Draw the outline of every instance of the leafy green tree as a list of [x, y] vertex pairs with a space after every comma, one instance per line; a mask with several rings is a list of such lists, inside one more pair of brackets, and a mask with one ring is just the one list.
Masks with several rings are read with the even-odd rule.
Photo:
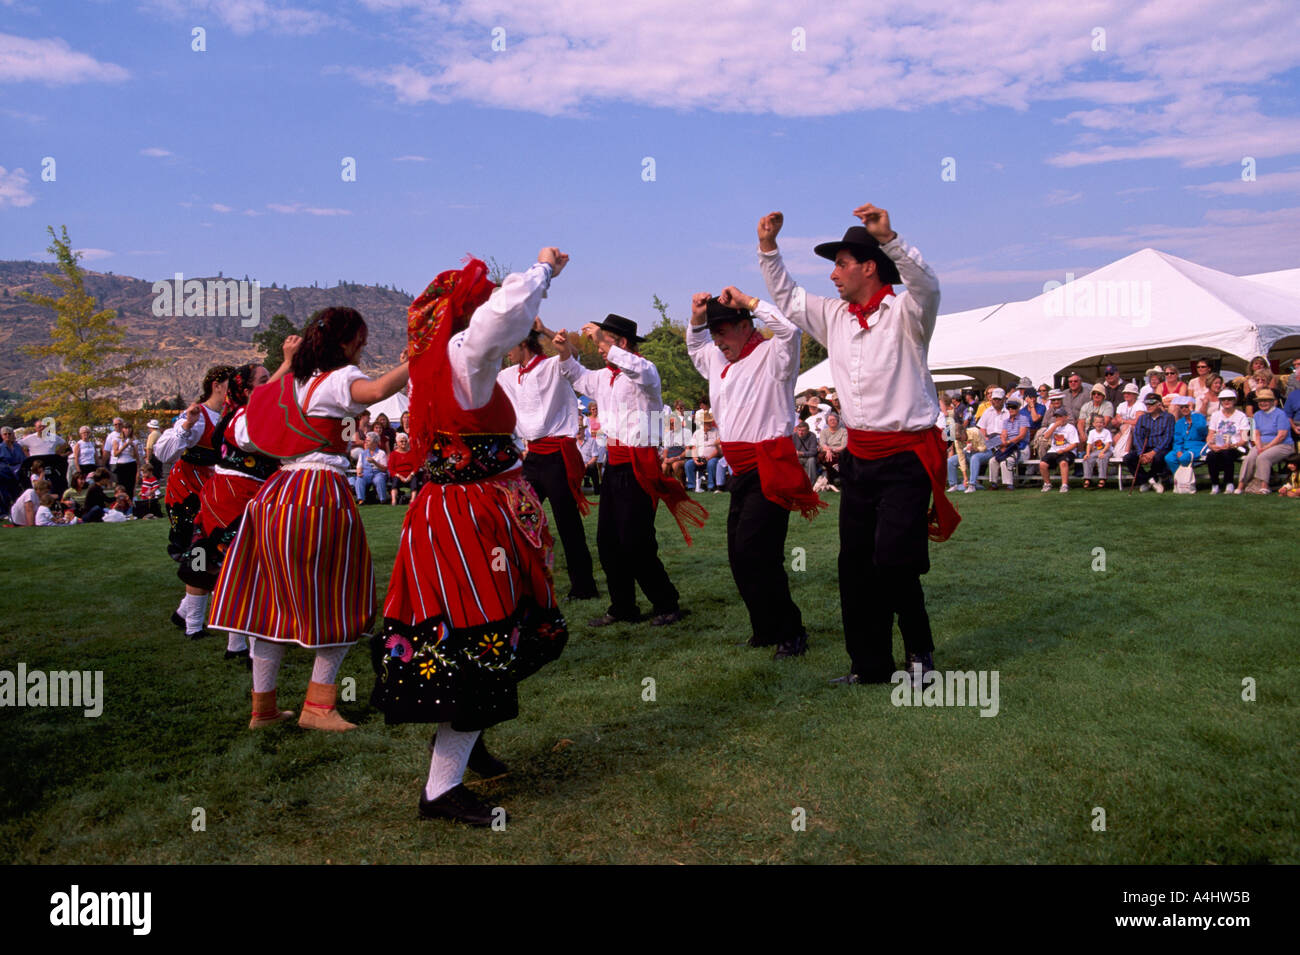
[[[62, 274], [48, 276], [63, 293], [60, 297], [23, 292], [20, 297], [55, 312], [50, 345], [24, 346], [23, 351], [36, 360], [56, 359], [59, 367], [43, 380], [31, 382], [32, 397], [16, 411], [30, 417], [50, 416], [63, 421], [87, 422], [116, 413], [118, 402], [114, 392], [137, 383], [142, 371], [165, 364], [162, 360], [144, 358], [148, 350], [122, 344], [127, 333], [112, 320], [116, 317], [115, 309], [97, 309], [96, 299], [84, 288], [84, 273], [79, 264], [80, 254], [73, 251], [65, 225], [58, 236], [51, 225], [48, 229], [52, 242], [48, 248]], [[106, 392], [110, 394], [93, 397], [94, 392]]]
[[278, 369], [283, 360], [283, 343], [288, 336], [300, 334], [299, 330], [294, 326], [284, 314], [275, 314], [270, 320], [266, 329], [253, 335], [253, 341], [265, 356], [264, 365], [273, 372]]
[[670, 405], [681, 399], [688, 407], [694, 406], [702, 395], [707, 394], [708, 384], [698, 373], [689, 357], [685, 337], [685, 327], [672, 321], [668, 313], [668, 306], [655, 294], [651, 306], [660, 314], [661, 320], [646, 336], [640, 347], [640, 353], [655, 364], [660, 374], [663, 401]]
[[801, 344], [800, 373], [808, 370], [827, 358], [828, 354], [824, 346], [815, 340], [812, 336], [805, 333], [802, 337]]

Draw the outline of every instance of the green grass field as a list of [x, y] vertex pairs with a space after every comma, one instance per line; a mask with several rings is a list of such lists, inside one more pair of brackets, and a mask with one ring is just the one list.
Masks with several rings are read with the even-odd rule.
[[[564, 656], [522, 685], [520, 718], [489, 731], [489, 744], [515, 771], [504, 780], [471, 786], [512, 815], [502, 833], [416, 820], [416, 799], [428, 768], [426, 729], [388, 726], [366, 704], [373, 681], [363, 644], [349, 654], [340, 676], [356, 678], [358, 701], [341, 708], [360, 728], [341, 735], [301, 731], [294, 723], [248, 731], [250, 676], [222, 658], [224, 641], [187, 641], [167, 621], [181, 591], [164, 549], [166, 522], [0, 532], [6, 610], [0, 617], [0, 670], [103, 670], [105, 711], [95, 720], [69, 709], [0, 709], [0, 861], [30, 863], [490, 863], [769, 863], [1300, 863], [1295, 582], [1300, 561], [1299, 503], [1279, 499], [1077, 492], [1067, 497], [1026, 492], [959, 496], [964, 521], [952, 541], [932, 547], [933, 570], [925, 579], [940, 669], [999, 671], [1000, 712], [989, 719], [973, 708], [894, 707], [890, 687], [828, 686], [827, 679], [845, 673], [835, 565], [838, 497], [814, 524], [793, 519], [788, 546], [806, 548], [806, 570], [791, 576], [813, 643], [806, 658], [776, 663], [768, 652], [735, 646], [749, 634], [725, 559], [726, 496], [704, 496], [714, 516], [688, 550], [665, 511], [658, 516], [661, 553], [693, 616], [673, 628], [620, 625], [593, 632], [584, 625], [605, 603], [567, 605], [572, 639]], [[398, 508], [364, 508], [382, 601], [402, 517]], [[291, 650], [281, 677], [281, 704], [298, 710], [310, 672], [310, 653]], [[1106, 810], [1106, 832], [1093, 831], [1094, 806]], [[643, 701], [644, 678], [655, 679], [656, 701]], [[191, 828], [196, 806], [206, 813], [206, 832]], [[1256, 682], [1256, 702], [1241, 699], [1247, 677]], [[792, 830], [795, 808], [806, 812], [806, 831]], [[568, 590], [562, 555], [557, 554], [559, 590]]]

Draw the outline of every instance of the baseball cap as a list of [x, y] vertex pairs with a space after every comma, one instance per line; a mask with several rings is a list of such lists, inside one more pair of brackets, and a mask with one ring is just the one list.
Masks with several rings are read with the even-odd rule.
[[994, 388], [991, 393], [990, 398], [1005, 398], [1005, 391], [1001, 388]]
[[1104, 374], [1108, 375], [1117, 372], [1116, 366], [1112, 364], [1105, 365]]
[[1195, 399], [1190, 396], [1184, 395], [1182, 396], [1175, 396], [1171, 403], [1175, 405], [1195, 405]]
[[1014, 396], [1006, 399], [1006, 406], [1009, 408], [1016, 408], [1020, 407], [1022, 403], [1020, 399]]
[[1161, 397], [1153, 391], [1154, 392], [1148, 392], [1144, 400], [1147, 405], [1163, 403]]
[[1053, 413], [1053, 417], [1068, 417], [1068, 412], [1063, 408], [1057, 408]]

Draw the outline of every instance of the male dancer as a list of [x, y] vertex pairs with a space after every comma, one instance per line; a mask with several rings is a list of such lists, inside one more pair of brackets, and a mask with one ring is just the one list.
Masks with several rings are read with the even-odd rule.
[[[800, 331], [774, 308], [729, 286], [718, 299], [701, 292], [693, 296], [688, 351], [697, 369], [708, 381], [712, 409], [722, 436], [723, 453], [733, 473], [728, 524], [728, 556], [735, 582], [748, 610], [752, 629], [749, 646], [776, 646], [774, 660], [806, 653], [808, 639], [798, 607], [791, 598], [784, 562], [790, 510], [797, 509], [810, 518], [826, 505], [814, 491], [799, 460], [791, 436], [795, 422], [793, 390], [800, 359]], [[773, 333], [768, 340], [753, 327], [756, 314]]]
[[[843, 624], [852, 671], [837, 683], [889, 683], [894, 671], [892, 648], [893, 617], [897, 616], [914, 682], [933, 669], [933, 642], [920, 577], [929, 570], [928, 539], [946, 540], [961, 520], [943, 492], [945, 456], [941, 431], [935, 426], [938, 406], [926, 359], [939, 305], [939, 282], [915, 248], [906, 247], [892, 229], [887, 211], [868, 204], [853, 210], [864, 226], [849, 228], [841, 241], [817, 245], [815, 253], [836, 263], [830, 277], [841, 295], [838, 301], [814, 295], [795, 285], [784, 265], [775, 240], [784, 221], [780, 211], [763, 216], [758, 225], [760, 267], [776, 305], [786, 317], [826, 347], [849, 438], [849, 454], [842, 457], [839, 570]], [[906, 289], [896, 296], [892, 286], [902, 281]]]
[[659, 373], [655, 365], [635, 352], [640, 340], [635, 322], [612, 313], [601, 323], [587, 323], [581, 333], [594, 341], [608, 366], [602, 370], [586, 370], [575, 358], [563, 331], [552, 339], [561, 357], [560, 371], [578, 392], [595, 400], [600, 409], [603, 434], [608, 435], [607, 462], [601, 484], [597, 534], [598, 551], [612, 601], [606, 613], [590, 622], [593, 627], [641, 619], [635, 596], [637, 583], [652, 603], [653, 626], [674, 624], [685, 616], [679, 605], [679, 596], [659, 558], [654, 522], [658, 501], [665, 500], [689, 545], [686, 521], [700, 528], [708, 515], [702, 506], [690, 499], [680, 482], [663, 474], [657, 455], [658, 422], [662, 405]]
[[581, 519], [591, 508], [581, 489], [584, 467], [577, 445], [578, 403], [572, 387], [559, 371], [560, 359], [548, 359], [543, 355], [540, 336], [555, 337], [536, 318], [529, 336], [506, 353], [512, 364], [498, 374], [497, 381], [512, 402], [516, 415], [515, 433], [528, 443], [522, 471], [541, 501], [550, 500], [555, 525], [564, 548], [570, 581], [569, 599], [593, 599], [599, 596], [593, 573], [593, 566]]

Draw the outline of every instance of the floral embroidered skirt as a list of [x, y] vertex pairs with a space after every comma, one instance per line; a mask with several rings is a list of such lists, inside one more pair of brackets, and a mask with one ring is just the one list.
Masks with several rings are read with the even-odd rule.
[[481, 729], [517, 716], [517, 683], [560, 655], [569, 634], [556, 604], [551, 574], [552, 542], [538, 498], [518, 469], [500, 477], [470, 484], [425, 484], [408, 510], [385, 605], [383, 632], [372, 639], [372, 662], [377, 678], [371, 701], [390, 723], [451, 721], [456, 730]]

